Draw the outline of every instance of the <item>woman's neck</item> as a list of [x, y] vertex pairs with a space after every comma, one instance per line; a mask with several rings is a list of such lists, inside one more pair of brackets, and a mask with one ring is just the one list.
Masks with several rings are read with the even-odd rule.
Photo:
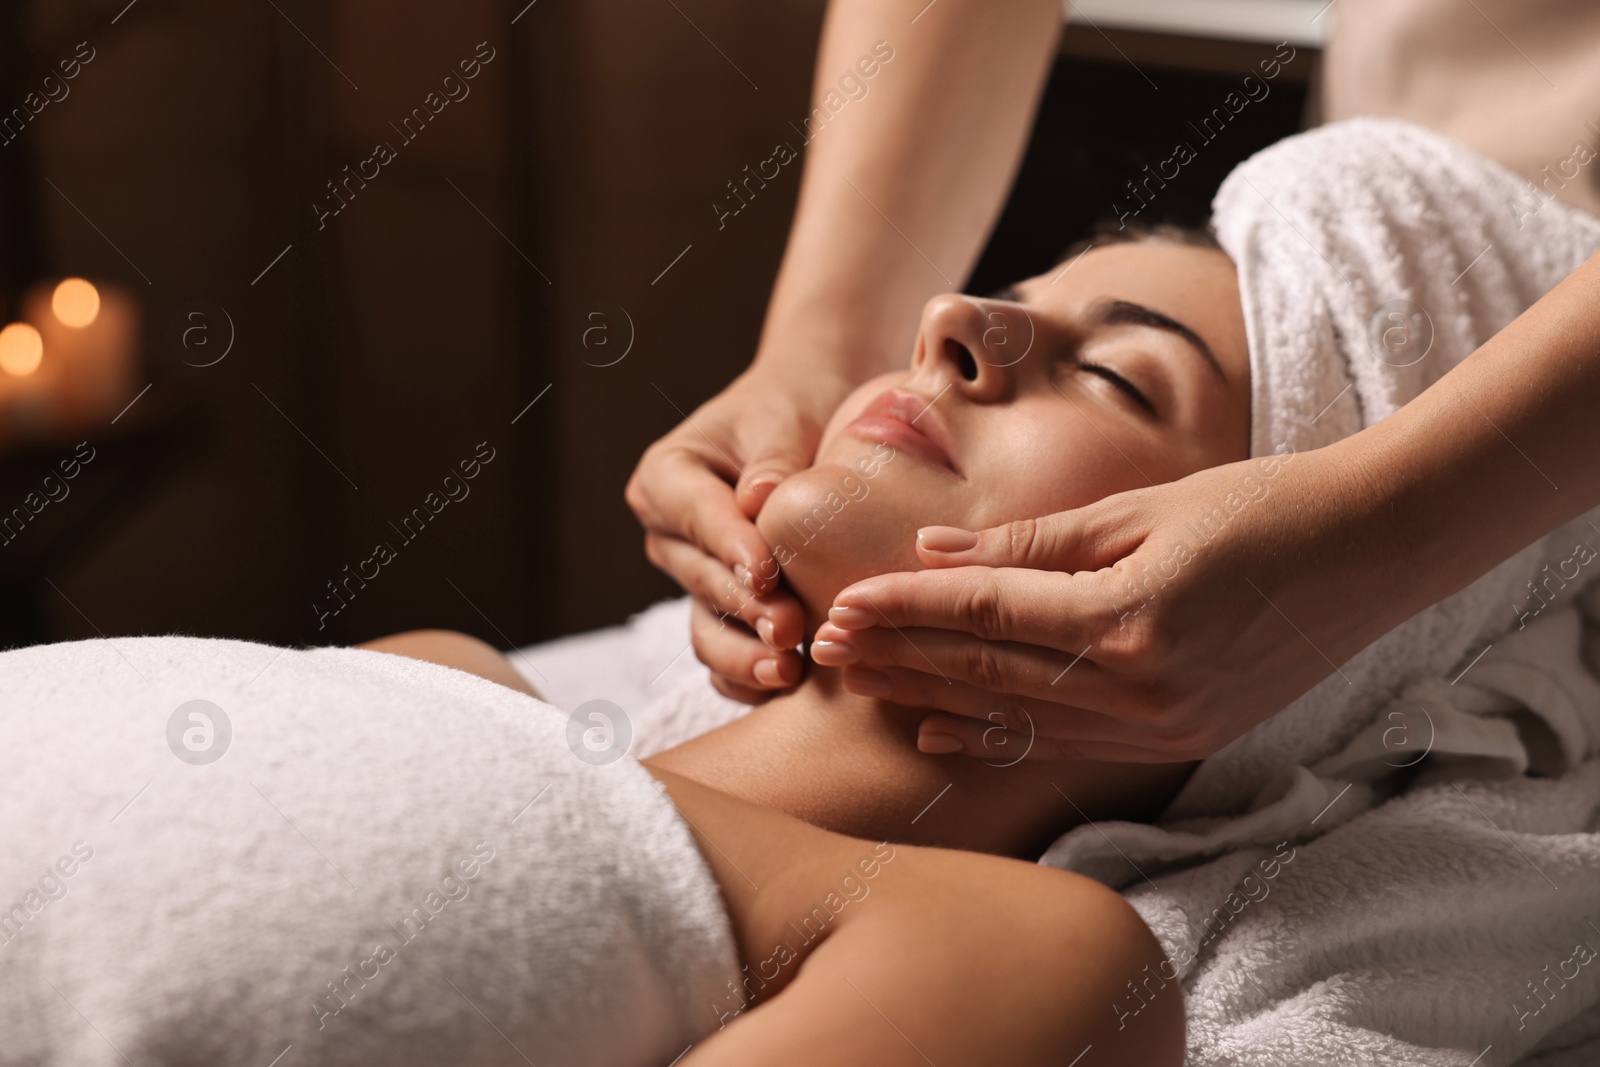
[[1058, 834], [1087, 817], [1144, 818], [1158, 810], [1181, 782], [1174, 769], [1083, 763], [1047, 763], [1027, 759], [1012, 766], [995, 766], [970, 756], [930, 756], [915, 749], [917, 724], [926, 713], [844, 691], [838, 670], [812, 666], [805, 683], [728, 725], [645, 761], [649, 764], [792, 815], [829, 830], [874, 839], [1034, 857]]

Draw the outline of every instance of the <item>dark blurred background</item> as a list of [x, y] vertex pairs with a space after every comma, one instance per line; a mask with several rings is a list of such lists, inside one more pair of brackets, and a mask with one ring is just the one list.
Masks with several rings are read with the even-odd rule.
[[[675, 589], [649, 566], [621, 490], [641, 450], [729, 380], [750, 358], [799, 187], [799, 167], [788, 167], [720, 232], [712, 205], [742, 169], [801, 139], [823, 0], [537, 0], [388, 1], [14, 0], [0, 6], [0, 296], [9, 323], [62, 276], [83, 276], [137, 312], [125, 342], [114, 401], [65, 415], [35, 386], [0, 369], [0, 646], [123, 633], [179, 632], [289, 643], [349, 643], [416, 626], [461, 628], [503, 647], [615, 622]], [[1274, 45], [1074, 25], [1067, 30], [1020, 178], [968, 288], [979, 293], [1045, 268], [1126, 196], [1125, 183], [1166, 157]], [[1235, 162], [1314, 118], [1315, 49], [1301, 44], [1264, 99], [1252, 101], [1139, 218], [1201, 223], [1216, 185]], [[85, 440], [95, 457], [65, 481], [61, 464]], [[444, 482], [461, 463], [493, 454], [471, 481]], [[46, 331], [41, 383], [56, 353]], [[379, 541], [395, 555], [368, 564]]]

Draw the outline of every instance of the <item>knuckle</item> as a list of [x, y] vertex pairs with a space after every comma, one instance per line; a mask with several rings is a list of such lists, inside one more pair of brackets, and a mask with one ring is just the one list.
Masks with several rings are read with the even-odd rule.
[[1095, 659], [1102, 666], [1120, 674], [1125, 674], [1144, 666], [1142, 636], [1139, 631], [1141, 624], [1124, 618], [1120, 623], [1109, 628], [1100, 635], [1095, 645]]
[[1003, 665], [1001, 659], [991, 644], [981, 642], [969, 642], [964, 650], [962, 667], [970, 683], [983, 690], [994, 691], [1001, 689], [1009, 677]]
[[695, 657], [708, 666], [712, 665], [706, 660], [708, 644], [716, 630], [715, 616], [706, 610], [702, 602], [696, 600], [691, 622], [691, 642]]
[[738, 656], [721, 646], [716, 639], [716, 632], [714, 628], [707, 633], [694, 635], [693, 650], [697, 659], [712, 672], [713, 677], [721, 677], [730, 681], [732, 676], [740, 673], [739, 669], [742, 665]]
[[708, 625], [720, 631], [726, 618], [737, 614], [738, 606], [730, 597], [728, 589], [717, 589], [714, 579], [702, 569], [692, 569], [681, 575], [673, 575], [693, 597], [705, 605], [708, 612]]
[[679, 517], [679, 536], [684, 540], [704, 550], [705, 546], [701, 537], [702, 525], [695, 510], [689, 510]]
[[648, 533], [644, 538], [644, 551], [649, 562], [659, 570], [670, 573], [666, 560], [666, 554], [660, 539]]
[[709, 613], [709, 622], [714, 622], [718, 610], [714, 593], [707, 586], [705, 575], [696, 568], [689, 568], [681, 572], [669, 570], [667, 572], [671, 578], [679, 583], [687, 593], [694, 597], [697, 602], [703, 605]]
[[640, 466], [635, 468], [624, 488], [624, 499], [632, 511], [642, 519], [644, 511], [647, 505], [646, 495], [641, 475], [641, 470], [645, 461], [641, 460]]
[[693, 574], [686, 578], [686, 590], [706, 607], [709, 616], [707, 624], [708, 631], [720, 631], [728, 613], [717, 590], [713, 588], [703, 574]]
[[1031, 517], [1010, 522], [1005, 529], [1006, 546], [1009, 560], [1018, 561], [1026, 561], [1034, 558], [1040, 541], [1041, 533], [1040, 523]]
[[1008, 613], [999, 590], [990, 582], [977, 582], [962, 592], [956, 615], [970, 632], [987, 641], [1006, 637]]
[[706, 603], [717, 629], [722, 630], [730, 619], [737, 619], [743, 606], [733, 593], [730, 581], [725, 588], [719, 589], [702, 575], [696, 582], [696, 595]]
[[1114, 626], [1103, 635], [1100, 646], [1102, 661], [1123, 671], [1137, 676], [1150, 677], [1172, 658], [1176, 643], [1168, 625], [1159, 613], [1135, 604], [1133, 609], [1121, 615]]

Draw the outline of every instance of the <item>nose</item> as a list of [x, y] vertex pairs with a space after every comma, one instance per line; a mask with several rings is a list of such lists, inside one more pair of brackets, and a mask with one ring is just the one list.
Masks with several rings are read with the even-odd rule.
[[1025, 366], [1035, 338], [1032, 320], [1023, 307], [1010, 301], [982, 300], [959, 294], [943, 294], [928, 301], [923, 311], [913, 369], [942, 379], [936, 388], [954, 387], [976, 402], [993, 403], [1009, 399], [1016, 390], [1021, 367]]

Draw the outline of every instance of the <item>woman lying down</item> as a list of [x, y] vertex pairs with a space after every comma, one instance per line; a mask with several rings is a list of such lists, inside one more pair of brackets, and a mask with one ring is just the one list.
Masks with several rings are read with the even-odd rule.
[[[186, 1063], [407, 1063], [666, 1064], [692, 1045], [681, 1064], [1063, 1064], [1180, 1062], [1183, 1006], [1174, 985], [1133, 1020], [1112, 1006], [1164, 962], [1154, 938], [1119, 896], [1094, 881], [1024, 861], [1082, 819], [1156, 813], [1189, 768], [1024, 762], [1005, 767], [917, 750], [918, 712], [846, 693], [829, 667], [746, 718], [650, 760], [591, 767], [573, 755], [564, 715], [541, 703], [498, 653], [460, 636], [425, 632], [382, 639], [362, 649], [281, 650], [247, 643], [176, 638], [113, 639], [25, 649], [0, 654], [7, 704], [0, 769], [7, 829], [0, 847], [0, 1023], [3, 1064]], [[783, 571], [820, 626], [834, 594], [865, 575], [911, 567], [916, 528], [938, 522], [974, 528], [1059, 510], [1247, 455], [1248, 370], [1234, 269], [1220, 250], [1163, 236], [1095, 248], [1053, 286], [1049, 274], [1019, 284], [1013, 301], [941, 296], [927, 303], [909, 369], [865, 384], [835, 415], [812, 468], [782, 485], [759, 518], [772, 541], [828, 494], [871, 474], [872, 493], [843, 511]], [[998, 314], [1031, 350], [1006, 367], [983, 347]]]
[[974, 759], [919, 749], [919, 711], [845, 692], [825, 612], [840, 589], [871, 574], [914, 568], [914, 531], [934, 523], [977, 529], [1049, 513], [1250, 456], [1252, 390], [1240, 291], [1231, 259], [1197, 236], [1165, 232], [1095, 246], [1070, 268], [1021, 282], [1004, 300], [941, 295], [927, 303], [908, 370], [869, 382], [844, 403], [822, 437], [814, 466], [776, 489], [758, 519], [769, 543], [788, 542], [830, 493], [851, 499], [783, 565], [784, 579], [806, 606], [818, 664], [798, 688], [729, 725], [643, 762], [586, 763], [579, 724], [543, 702], [497, 652], [459, 635], [413, 632], [352, 649], [283, 650], [250, 643], [170, 637], [88, 641], [0, 652], [0, 1034], [0, 1064], [684, 1064], [1179, 1064], [1184, 1054], [1184, 1004], [1156, 939], [1121, 897], [1095, 881], [1030, 862], [1055, 836], [1087, 819], [1146, 819], [1164, 808], [1193, 767]]

